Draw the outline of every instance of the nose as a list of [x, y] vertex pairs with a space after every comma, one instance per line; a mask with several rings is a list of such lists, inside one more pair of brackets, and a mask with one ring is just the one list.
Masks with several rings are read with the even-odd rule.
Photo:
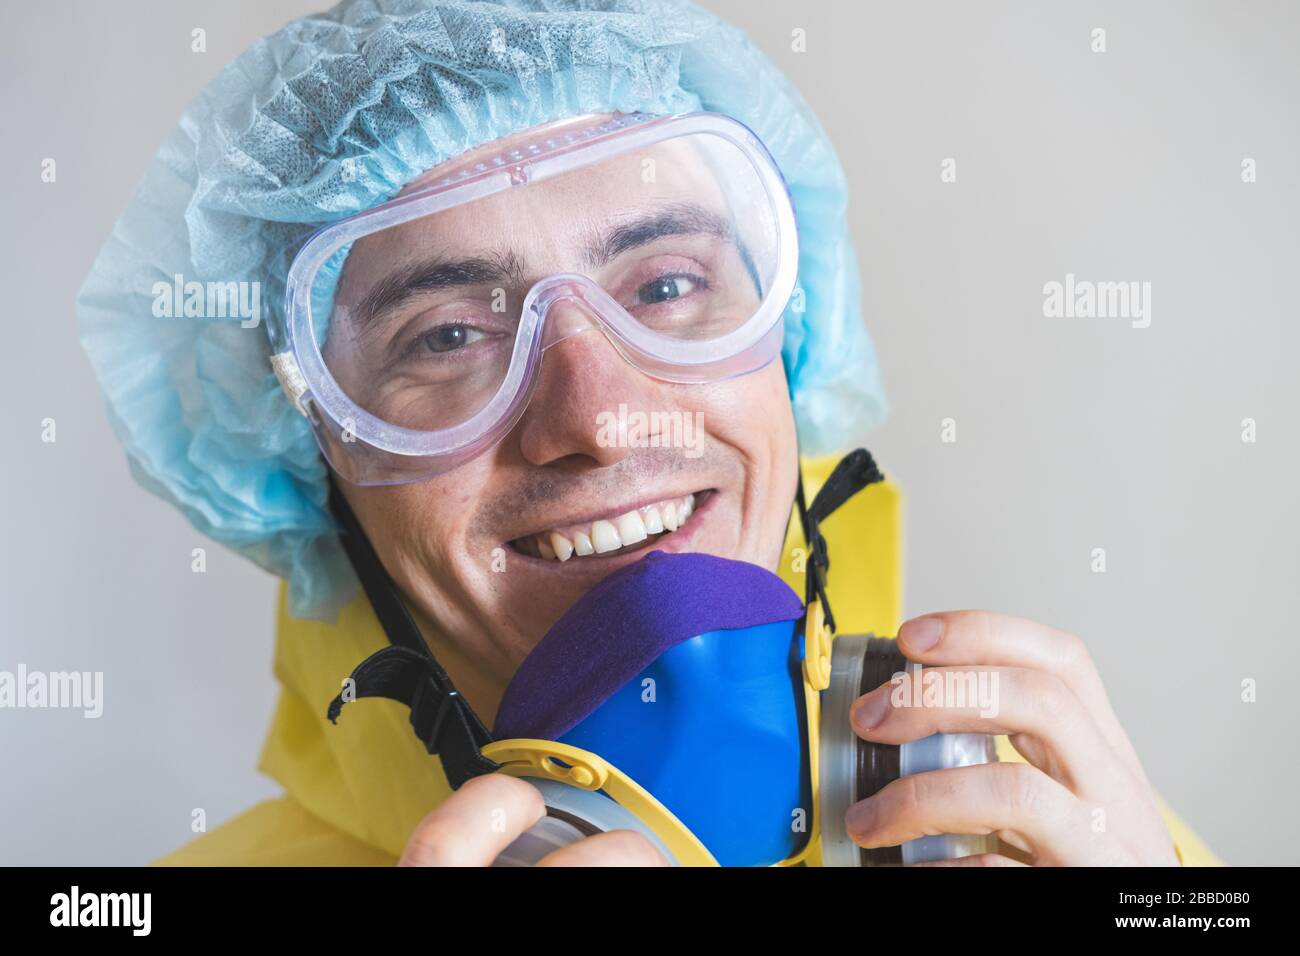
[[544, 351], [534, 392], [527, 409], [516, 427], [518, 446], [524, 459], [534, 466], [559, 466], [576, 470], [611, 467], [626, 458], [633, 451], [620, 441], [610, 441], [612, 429], [601, 426], [608, 416], [617, 416], [621, 403], [631, 409], [647, 407], [657, 384], [623, 358], [599, 327], [574, 304], [556, 302], [547, 318], [548, 326], [554, 325], [557, 335], [547, 329], [547, 339], [553, 343]]

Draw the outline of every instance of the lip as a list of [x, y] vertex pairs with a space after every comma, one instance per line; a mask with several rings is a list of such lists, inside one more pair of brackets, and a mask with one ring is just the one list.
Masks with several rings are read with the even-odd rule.
[[[563, 562], [534, 557], [511, 548], [511, 559], [525, 562], [525, 567], [534, 567], [571, 579], [602, 578], [612, 572], [635, 562], [656, 550], [671, 553], [691, 552], [697, 550], [697, 542], [703, 531], [705, 520], [711, 515], [720, 496], [716, 488], [707, 488], [692, 492], [682, 492], [682, 496], [693, 493], [704, 502], [697, 504], [688, 521], [675, 531], [647, 541], [633, 551], [608, 555], [591, 555]], [[649, 497], [640, 503], [624, 510], [630, 510], [658, 502], [675, 496]]]

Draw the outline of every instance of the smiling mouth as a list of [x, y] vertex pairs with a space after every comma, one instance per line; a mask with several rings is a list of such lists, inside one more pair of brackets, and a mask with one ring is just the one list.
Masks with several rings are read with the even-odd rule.
[[509, 542], [510, 547], [519, 553], [542, 560], [564, 562], [574, 558], [600, 558], [616, 556], [641, 549], [682, 528], [712, 491], [702, 491], [666, 499], [616, 515], [559, 527], [521, 537]]

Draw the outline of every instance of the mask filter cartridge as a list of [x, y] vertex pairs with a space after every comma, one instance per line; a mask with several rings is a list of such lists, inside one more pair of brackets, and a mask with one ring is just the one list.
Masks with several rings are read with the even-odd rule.
[[850, 725], [850, 708], [858, 698], [916, 667], [904, 658], [893, 639], [854, 634], [838, 636], [833, 642], [830, 684], [822, 694], [820, 745], [820, 779], [822, 858], [824, 866], [863, 866], [908, 864], [958, 858], [992, 851], [994, 840], [988, 836], [948, 834], [921, 837], [897, 847], [862, 849], [851, 840], [845, 826], [845, 815], [852, 804], [872, 796], [894, 780], [917, 773], [997, 761], [994, 736], [979, 734], [936, 734], [898, 746], [860, 739]]

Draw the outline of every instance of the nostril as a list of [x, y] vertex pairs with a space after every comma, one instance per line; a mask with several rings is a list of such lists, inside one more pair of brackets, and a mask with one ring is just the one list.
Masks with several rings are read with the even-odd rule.
[[555, 470], [564, 475], [588, 475], [594, 470], [607, 467], [607, 465], [592, 455], [582, 452], [574, 452], [548, 462], [546, 468]]

